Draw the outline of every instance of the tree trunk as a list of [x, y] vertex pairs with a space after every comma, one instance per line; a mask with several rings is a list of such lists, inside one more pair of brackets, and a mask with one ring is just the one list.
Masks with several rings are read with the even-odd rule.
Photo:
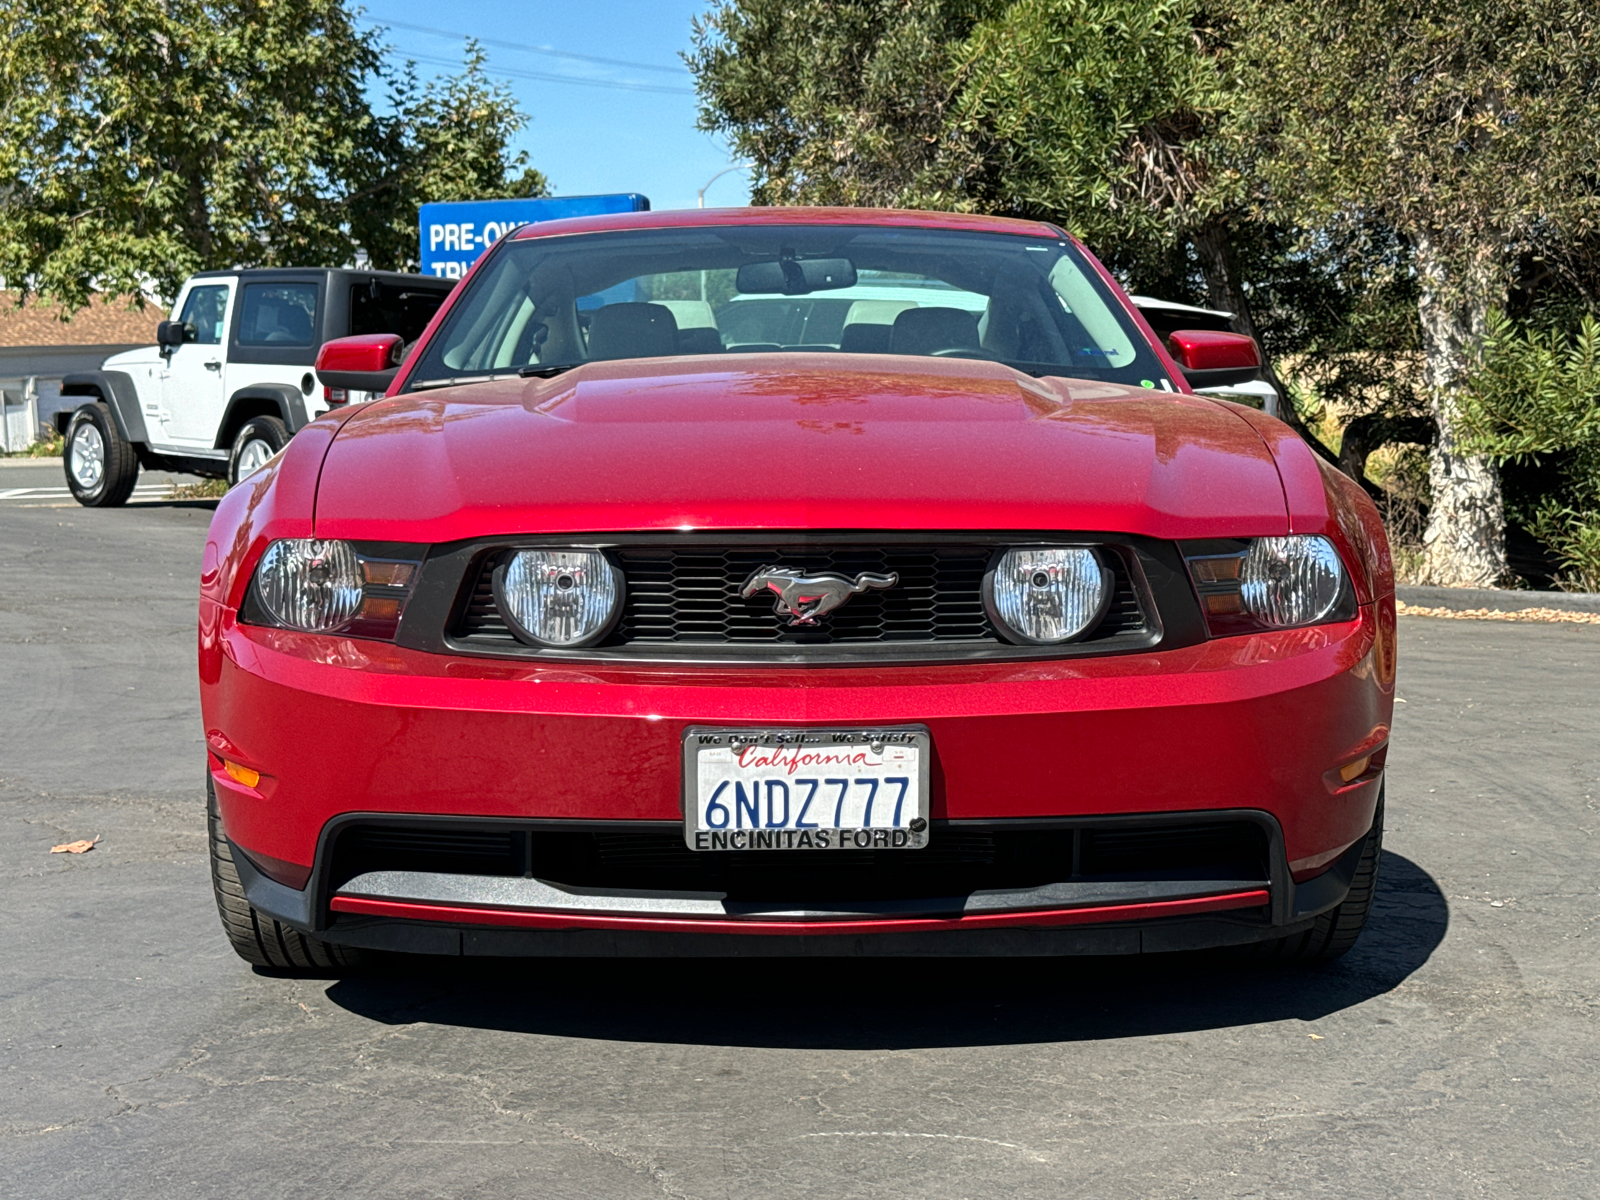
[[1431, 410], [1437, 433], [1429, 455], [1430, 508], [1424, 540], [1421, 582], [1445, 586], [1494, 586], [1503, 582], [1507, 572], [1502, 491], [1498, 472], [1491, 458], [1462, 452], [1459, 414], [1462, 389], [1470, 369], [1472, 355], [1485, 337], [1490, 290], [1486, 279], [1454, 280], [1431, 239], [1425, 235], [1414, 238], [1420, 286], [1419, 308]]
[[1253, 338], [1262, 349], [1262, 377], [1277, 391], [1279, 398], [1279, 415], [1317, 452], [1330, 462], [1338, 464], [1338, 457], [1304, 425], [1294, 407], [1283, 384], [1273, 369], [1255, 325], [1250, 303], [1234, 265], [1230, 245], [1230, 230], [1224, 217], [1219, 215], [1211, 218], [1191, 234], [1191, 239], [1206, 286], [1209, 305], [1213, 308], [1232, 312], [1235, 331]]

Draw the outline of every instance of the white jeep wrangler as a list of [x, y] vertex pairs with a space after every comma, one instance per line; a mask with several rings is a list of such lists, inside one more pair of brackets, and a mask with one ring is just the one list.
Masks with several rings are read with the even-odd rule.
[[227, 479], [231, 485], [254, 471], [285, 446], [291, 435], [330, 407], [366, 396], [320, 385], [312, 366], [323, 341], [354, 334], [392, 333], [414, 342], [456, 282], [427, 276], [345, 269], [247, 269], [198, 273], [187, 281], [177, 299], [172, 319], [158, 326], [158, 345], [111, 356], [98, 371], [65, 375], [61, 394], [84, 398], [80, 407], [55, 414], [56, 426], [66, 439], [64, 465], [68, 486], [78, 502], [87, 506], [121, 505], [130, 497], [140, 468]]

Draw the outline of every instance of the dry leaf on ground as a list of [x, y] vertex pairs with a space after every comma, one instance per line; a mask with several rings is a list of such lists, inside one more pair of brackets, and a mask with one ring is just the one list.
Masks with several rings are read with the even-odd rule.
[[58, 845], [52, 847], [50, 853], [54, 854], [59, 853], [82, 854], [91, 850], [101, 839], [99, 834], [93, 840], [82, 839]]
[[1397, 615], [1430, 617], [1448, 619], [1519, 621], [1528, 622], [1588, 624], [1600, 625], [1600, 613], [1552, 609], [1543, 607], [1506, 611], [1483, 608], [1463, 610], [1413, 605], [1402, 601], [1396, 601]]

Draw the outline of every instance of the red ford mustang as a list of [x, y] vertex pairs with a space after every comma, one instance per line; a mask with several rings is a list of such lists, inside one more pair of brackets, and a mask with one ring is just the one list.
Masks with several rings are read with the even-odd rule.
[[1395, 624], [1391, 559], [1369, 498], [1273, 418], [1190, 390], [1254, 374], [1254, 344], [1228, 333], [1177, 333], [1163, 347], [1098, 261], [1051, 224], [923, 213], [751, 208], [593, 218], [526, 227], [493, 246], [406, 354], [392, 336], [330, 342], [317, 365], [325, 386], [388, 393], [319, 418], [219, 504], [204, 555], [199, 654], [218, 907], [238, 953], [260, 965], [340, 967], [366, 948], [446, 954], [1111, 954], [1250, 944], [1302, 959], [1342, 954], [1366, 922], [1380, 853], [1383, 769], [1392, 710]]

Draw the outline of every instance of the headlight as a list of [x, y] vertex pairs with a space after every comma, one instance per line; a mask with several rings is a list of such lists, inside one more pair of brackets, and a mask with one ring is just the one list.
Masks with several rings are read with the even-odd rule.
[[[283, 539], [270, 544], [261, 559], [239, 615], [246, 624], [271, 625], [312, 633], [340, 632], [354, 636], [392, 640], [415, 583], [424, 547], [389, 544], [369, 547], [375, 554], [343, 540]], [[407, 552], [415, 558], [396, 557]]]
[[1217, 636], [1267, 629], [1288, 628], [1348, 619], [1355, 615], [1354, 594], [1336, 548], [1328, 538], [1311, 534], [1255, 538], [1229, 553], [1188, 553], [1187, 560], [1211, 634]]
[[362, 602], [362, 580], [356, 554], [348, 543], [335, 540], [287, 539], [273, 542], [263, 556], [256, 577], [260, 598], [268, 614], [282, 625], [310, 633], [334, 630], [351, 620]]
[[1027, 644], [1063, 644], [1088, 631], [1103, 615], [1112, 591], [1111, 575], [1091, 548], [1011, 548], [1000, 555], [984, 578], [984, 595], [990, 617], [1007, 640]]
[[1269, 626], [1286, 627], [1315, 623], [1327, 615], [1338, 601], [1343, 585], [1343, 570], [1336, 550], [1325, 537], [1288, 537], [1257, 538], [1245, 557], [1241, 578], [1241, 593], [1245, 608]]
[[519, 550], [494, 570], [493, 585], [497, 602], [511, 629], [520, 639], [531, 644], [559, 648], [581, 647], [597, 641], [608, 632], [620, 613], [623, 585], [621, 573], [602, 552], [595, 550], [540, 550]]

